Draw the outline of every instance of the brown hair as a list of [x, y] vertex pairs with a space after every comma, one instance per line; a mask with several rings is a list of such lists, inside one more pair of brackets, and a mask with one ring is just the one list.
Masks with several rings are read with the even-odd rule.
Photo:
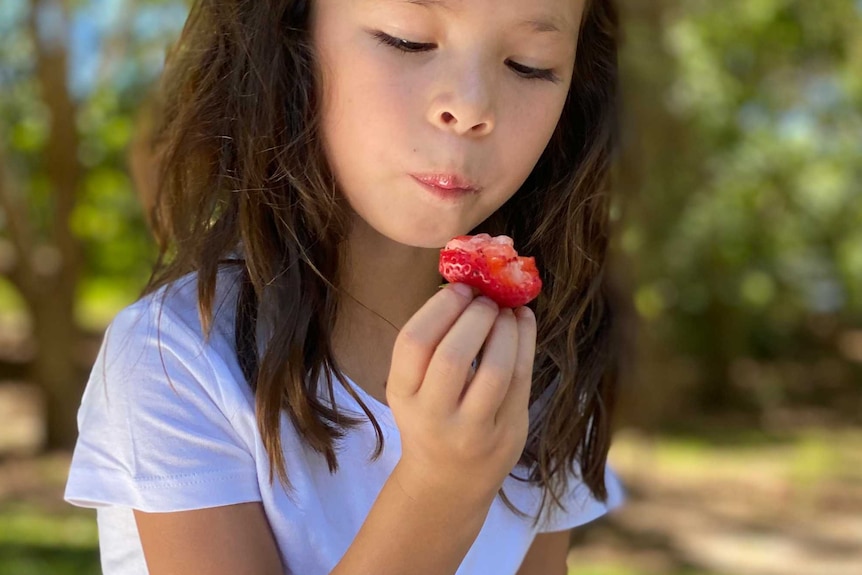
[[[317, 398], [318, 377], [323, 373], [332, 399], [333, 375], [363, 408], [377, 434], [376, 460], [383, 450], [383, 437], [376, 419], [335, 367], [330, 338], [338, 309], [338, 271], [347, 264], [338, 245], [347, 238], [351, 213], [324, 158], [319, 126], [319, 78], [308, 30], [309, 0], [242, 2], [234, 0], [196, 0], [178, 42], [169, 53], [157, 96], [159, 114], [150, 145], [159, 162], [158, 186], [148, 215], [160, 252], [141, 298], [189, 273], [197, 273], [200, 322], [209, 339], [217, 274], [223, 265], [238, 266], [240, 285], [236, 305], [235, 342], [238, 361], [255, 393], [258, 426], [273, 468], [289, 488], [280, 441], [280, 414], [285, 411], [303, 440], [326, 458], [331, 472], [338, 470], [334, 442], [362, 420], [347, 417]], [[531, 304], [538, 322], [530, 433], [520, 461], [531, 471], [526, 480], [543, 487], [542, 507], [550, 496], [558, 504], [568, 488], [567, 473], [577, 462], [584, 482], [599, 500], [607, 500], [604, 472], [610, 442], [615, 383], [612, 318], [605, 277], [609, 227], [610, 162], [617, 140], [617, 14], [611, 0], [591, 0], [585, 8], [571, 88], [555, 133], [529, 177], [514, 196], [470, 233], [509, 234], [522, 254], [534, 256], [545, 287]], [[260, 358], [255, 333], [263, 297], [275, 303], [265, 316], [274, 329]], [[242, 258], [228, 258], [241, 244]], [[504, 502], [516, 511], [501, 489]]]

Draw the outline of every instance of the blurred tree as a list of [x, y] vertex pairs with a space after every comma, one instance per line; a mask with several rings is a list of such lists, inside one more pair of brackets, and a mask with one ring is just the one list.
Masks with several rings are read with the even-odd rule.
[[[14, 177], [7, 171], [5, 155], [0, 155], [0, 200], [4, 211], [8, 238], [14, 248], [14, 257], [6, 260], [4, 272], [26, 302], [39, 350], [32, 365], [32, 379], [44, 388], [48, 418], [47, 438], [50, 446], [71, 446], [76, 436], [75, 413], [67, 407], [79, 400], [80, 388], [70, 384], [76, 379], [75, 352], [79, 336], [74, 319], [75, 296], [82, 265], [81, 244], [69, 226], [83, 176], [83, 170], [78, 160], [80, 140], [75, 122], [77, 110], [68, 89], [67, 14], [62, 5], [52, 6], [42, 0], [31, 0], [27, 22], [34, 51], [36, 78], [45, 113], [50, 119], [42, 158], [44, 181], [51, 192], [50, 205], [43, 213], [45, 226], [33, 225], [25, 194]], [[38, 17], [51, 11], [53, 29], [49, 33]]]
[[188, 10], [183, 2], [150, 1], [115, 3], [113, 18], [99, 1], [13, 0], [0, 9], [0, 119], [0, 126], [12, 126], [0, 131], [0, 272], [20, 296], [28, 314], [37, 351], [29, 366], [29, 378], [44, 391], [47, 420], [47, 447], [71, 446], [76, 436], [75, 413], [91, 359], [82, 353], [83, 329], [99, 329], [100, 322], [87, 316], [100, 299], [109, 298], [107, 317], [132, 298], [144, 283], [155, 251], [125, 164], [134, 126], [132, 117], [160, 69], [165, 48], [182, 21], [168, 15]]
[[[862, 319], [862, 185], [862, 119], [860, 97], [862, 6], [854, 0], [814, 3], [797, 0], [735, 0], [722, 3], [624, 0], [629, 45], [623, 54], [628, 137], [623, 184], [637, 192], [620, 243], [637, 267], [636, 307], [645, 321], [642, 360], [654, 367], [641, 383], [667, 400], [675, 417], [680, 417], [677, 392], [684, 391], [689, 413], [745, 408], [760, 412], [790, 402], [794, 386], [807, 388], [804, 399], [811, 402], [819, 391], [851, 386], [855, 369], [839, 351], [839, 336]], [[764, 372], [740, 367], [789, 360], [795, 376], [763, 377]], [[841, 367], [822, 374], [799, 365], [827, 359]]]
[[[757, 415], [796, 401], [811, 402], [829, 394], [831, 410], [862, 413], [862, 404], [847, 391], [862, 391], [853, 379], [862, 364], [862, 168], [862, 34], [862, 5], [855, 0], [815, 3], [798, 0], [650, 0], [620, 0], [626, 42], [621, 53], [624, 117], [622, 163], [616, 181], [625, 194], [617, 206], [615, 285], [633, 284], [633, 303], [641, 321], [638, 365], [621, 374], [635, 387], [630, 419], [655, 424], [705, 412], [749, 409]], [[89, 360], [77, 347], [82, 330], [97, 330], [142, 287], [155, 252], [141, 205], [148, 205], [155, 174], [145, 135], [149, 111], [134, 118], [162, 66], [165, 49], [178, 35], [188, 9], [185, 0], [6, 0], [0, 4], [0, 251], [0, 297], [13, 285], [29, 312], [38, 352], [31, 366], [32, 379], [45, 390], [49, 416], [49, 445], [69, 445], [74, 438], [74, 415]], [[627, 296], [617, 289], [623, 309]]]

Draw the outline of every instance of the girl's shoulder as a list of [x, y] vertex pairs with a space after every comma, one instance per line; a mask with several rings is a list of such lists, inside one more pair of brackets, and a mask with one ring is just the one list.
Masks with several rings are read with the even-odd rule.
[[[153, 320], [158, 320], [157, 327], [167, 326], [186, 330], [203, 338], [204, 332], [201, 315], [197, 272], [191, 272], [147, 294], [119, 311], [112, 324], [124, 316], [132, 316], [146, 320], [151, 326]], [[213, 335], [223, 335], [228, 330], [232, 333], [238, 282], [240, 271], [238, 267], [222, 266], [217, 275], [212, 306], [212, 319]]]
[[201, 315], [197, 272], [189, 273], [143, 296], [120, 310], [108, 325], [105, 334], [105, 339], [131, 338], [140, 343], [148, 343], [153, 336], [159, 341], [182, 341], [208, 347], [211, 352], [222, 352], [220, 345], [233, 341], [234, 319], [239, 273], [238, 269], [224, 266], [218, 273], [212, 304], [211, 330], [208, 339], [204, 327], [204, 322]]
[[109, 324], [83, 394], [78, 414], [79, 436], [74, 453], [66, 494], [67, 501], [84, 506], [120, 505], [150, 511], [174, 511], [258, 499], [254, 452], [254, 424], [243, 415], [253, 409], [253, 394], [244, 381], [238, 365], [231, 359], [230, 338], [223, 335], [231, 310], [229, 277], [220, 278], [213, 309], [217, 311], [211, 338], [206, 342], [197, 311], [197, 280], [191, 274], [124, 307]]
[[125, 387], [123, 382], [131, 380], [152, 382], [152, 372], [163, 374], [172, 382], [181, 381], [181, 387], [202, 386], [223, 388], [207, 390], [222, 397], [226, 387], [235, 388], [242, 375], [235, 358], [233, 334], [238, 272], [226, 266], [218, 275], [212, 307], [213, 314], [209, 336], [205, 333], [199, 310], [197, 273], [190, 273], [142, 297], [121, 309], [107, 326], [91, 378], [98, 377], [109, 387]]

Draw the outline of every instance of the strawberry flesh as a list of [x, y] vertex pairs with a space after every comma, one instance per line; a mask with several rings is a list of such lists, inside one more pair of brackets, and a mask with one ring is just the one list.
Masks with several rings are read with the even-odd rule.
[[473, 236], [465, 235], [456, 237], [449, 241], [441, 251], [439, 262], [439, 272], [447, 281], [464, 283], [476, 288], [484, 295], [492, 299], [501, 307], [515, 308], [524, 305], [537, 297], [541, 290], [542, 284], [533, 257], [517, 256], [512, 238], [505, 235], [493, 237], [486, 233], [482, 233]]

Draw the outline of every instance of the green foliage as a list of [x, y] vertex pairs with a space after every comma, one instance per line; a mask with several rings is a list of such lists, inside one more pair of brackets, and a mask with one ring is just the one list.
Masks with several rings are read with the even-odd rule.
[[[121, 307], [134, 299], [145, 281], [156, 253], [127, 165], [127, 151], [134, 132], [135, 116], [158, 75], [165, 50], [178, 31], [164, 25], [165, 15], [187, 10], [185, 3], [149, 0], [135, 5], [127, 17], [119, 16], [117, 29], [100, 32], [103, 52], [80, 54], [67, 47], [70, 64], [70, 82], [78, 81], [77, 71], [95, 60], [104, 72], [75, 91], [79, 142], [78, 158], [84, 170], [84, 178], [69, 224], [73, 232], [83, 243], [85, 263], [78, 316], [84, 327], [98, 329]], [[52, 226], [53, 191], [46, 176], [43, 155], [50, 131], [50, 115], [43, 101], [36, 73], [33, 42], [26, 24], [30, 7], [25, 0], [6, 4], [0, 12], [0, 34], [4, 38], [0, 52], [0, 142], [19, 194], [25, 195], [29, 223], [39, 238], [47, 238]], [[69, 22], [76, 22], [92, 13], [95, 5], [87, 0], [71, 4]], [[0, 223], [0, 240], [6, 234]]]
[[[858, 72], [862, 67], [862, 7], [852, 0], [818, 3], [795, 0], [734, 0], [726, 2], [662, 2], [663, 10], [626, 2], [633, 16], [628, 25], [629, 46], [623, 54], [635, 127], [638, 142], [628, 168], [639, 173], [637, 204], [619, 245], [638, 264], [634, 304], [641, 317], [667, 336], [662, 345], [697, 360], [705, 402], [730, 400], [729, 370], [739, 356], [771, 361], [784, 357], [838, 356], [833, 336], [814, 336], [809, 327], [812, 318], [831, 317], [834, 332], [862, 323], [862, 86]], [[746, 400], [765, 407], [756, 394], [746, 392]], [[780, 389], [776, 401], [781, 403], [789, 397]]]
[[665, 38], [678, 72], [667, 93], [669, 110], [696, 134], [703, 165], [682, 166], [678, 169], [702, 169], [704, 176], [679, 210], [675, 226], [666, 231], [663, 247], [673, 256], [673, 271], [693, 280], [706, 265], [714, 264], [721, 274], [707, 274], [711, 293], [729, 305], [755, 311], [768, 305], [793, 307], [801, 313], [811, 311], [859, 313], [862, 309], [855, 255], [839, 259], [835, 247], [847, 234], [862, 227], [862, 197], [860, 193], [862, 116], [853, 101], [858, 99], [844, 78], [862, 63], [847, 53], [862, 20], [852, 1], [834, 2], [827, 6], [791, 0], [743, 1], [695, 4], [695, 8], [679, 14], [667, 29]]

